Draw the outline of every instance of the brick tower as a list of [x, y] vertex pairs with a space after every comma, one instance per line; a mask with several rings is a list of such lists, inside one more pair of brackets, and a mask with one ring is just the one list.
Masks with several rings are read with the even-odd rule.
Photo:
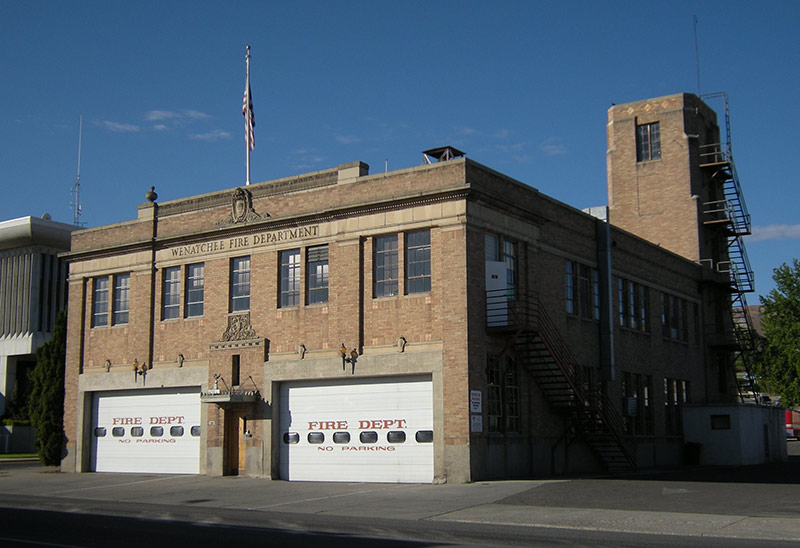
[[607, 131], [608, 139], [607, 162], [610, 223], [702, 265], [706, 269], [703, 311], [704, 334], [714, 355], [709, 363], [717, 363], [717, 382], [718, 394], [713, 399], [725, 400], [734, 393], [735, 379], [733, 364], [751, 344], [745, 293], [753, 291], [753, 277], [741, 238], [750, 233], [750, 218], [743, 199], [731, 152], [727, 95], [715, 94], [708, 97], [724, 99], [725, 117], [725, 133], [721, 136], [716, 113], [696, 95], [683, 93], [613, 106], [609, 109]]

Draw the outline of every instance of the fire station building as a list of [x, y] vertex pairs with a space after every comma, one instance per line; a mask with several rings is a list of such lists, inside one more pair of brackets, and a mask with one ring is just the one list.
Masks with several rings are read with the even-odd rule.
[[65, 414], [66, 450], [62, 470], [246, 475], [289, 480], [405, 482], [458, 482], [582, 471], [621, 470], [678, 463], [683, 450], [682, 409], [685, 405], [736, 401], [736, 385], [731, 360], [737, 344], [730, 330], [737, 291], [734, 218], [728, 213], [730, 165], [713, 111], [695, 95], [681, 94], [611, 107], [609, 114], [609, 207], [580, 211], [466, 157], [452, 146], [429, 150], [421, 166], [372, 175], [364, 162], [162, 203], [151, 189], [133, 220], [74, 232], [69, 254], [69, 309]]

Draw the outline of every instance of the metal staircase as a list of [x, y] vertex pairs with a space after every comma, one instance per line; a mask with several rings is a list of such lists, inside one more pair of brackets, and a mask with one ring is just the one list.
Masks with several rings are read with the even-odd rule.
[[[750, 380], [750, 389], [757, 404], [760, 399], [750, 371], [748, 358], [749, 352], [755, 349], [756, 342], [753, 332], [753, 326], [746, 299], [746, 293], [754, 291], [754, 276], [743, 242], [743, 237], [751, 233], [751, 218], [745, 203], [733, 158], [731, 145], [730, 116], [727, 94], [723, 92], [702, 95], [703, 100], [712, 99], [722, 99], [724, 103], [725, 121], [725, 142], [705, 144], [700, 146], [700, 167], [707, 172], [709, 187], [719, 189], [722, 199], [709, 201], [703, 204], [703, 224], [708, 225], [718, 225], [724, 230], [727, 241], [726, 257], [715, 257], [712, 263], [718, 272], [728, 274], [731, 294], [732, 334], [736, 342], [736, 359], [740, 360]], [[744, 402], [744, 394], [740, 387], [740, 399]]]
[[534, 379], [552, 408], [557, 412], [568, 416], [575, 431], [589, 446], [608, 471], [613, 472], [635, 470], [635, 447], [625, 435], [622, 418], [606, 396], [603, 386], [598, 383], [592, 384], [585, 381], [582, 368], [572, 354], [535, 294], [524, 294], [514, 291], [512, 296], [507, 289], [487, 291], [487, 326], [490, 332], [505, 334], [516, 353], [518, 361]]

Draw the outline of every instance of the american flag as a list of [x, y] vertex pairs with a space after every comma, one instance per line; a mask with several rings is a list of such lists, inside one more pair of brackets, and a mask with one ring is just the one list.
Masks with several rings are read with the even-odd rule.
[[252, 95], [248, 79], [244, 94], [242, 112], [245, 118], [245, 138], [247, 146], [250, 151], [254, 150], [255, 143], [254, 140], [254, 130], [255, 122], [254, 117]]

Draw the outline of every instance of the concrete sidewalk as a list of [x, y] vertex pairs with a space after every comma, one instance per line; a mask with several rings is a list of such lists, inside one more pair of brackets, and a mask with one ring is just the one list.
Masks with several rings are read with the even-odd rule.
[[[76, 501], [84, 501], [112, 514], [119, 503], [147, 515], [148, 505], [206, 509], [246, 510], [252, 512], [309, 515], [342, 516], [413, 521], [441, 521], [580, 530], [731, 538], [800, 541], [800, 459], [783, 464], [739, 469], [717, 469], [697, 468], [676, 472], [641, 474], [626, 477], [485, 482], [437, 485], [284, 482], [242, 477], [219, 477], [142, 474], [64, 474], [30, 463], [0, 464], [0, 506], [29, 507], [76, 511]], [[108, 501], [107, 510], [95, 503]]]

